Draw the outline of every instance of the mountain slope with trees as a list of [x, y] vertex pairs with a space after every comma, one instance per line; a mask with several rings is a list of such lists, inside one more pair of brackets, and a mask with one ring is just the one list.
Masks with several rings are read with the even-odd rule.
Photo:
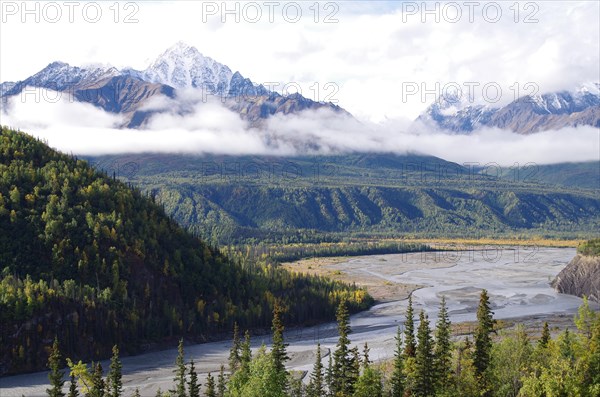
[[59, 153], [26, 134], [2, 127], [0, 137], [0, 328], [3, 348], [0, 360], [0, 374], [15, 373], [44, 368], [49, 344], [56, 334], [61, 336], [61, 348], [67, 356], [79, 359], [109, 357], [113, 345], [118, 344], [124, 354], [138, 353], [149, 343], [165, 343], [181, 335], [199, 341], [215, 338], [237, 322], [246, 328], [265, 328], [269, 326], [274, 301], [279, 300], [289, 308], [285, 320], [293, 325], [332, 319], [341, 298], [351, 301], [351, 310], [366, 308], [371, 302], [370, 297], [362, 290], [323, 279], [294, 275], [268, 265], [235, 261], [223, 255], [214, 247], [186, 231], [166, 215], [163, 208], [139, 191], [106, 174], [97, 172], [82, 160]]

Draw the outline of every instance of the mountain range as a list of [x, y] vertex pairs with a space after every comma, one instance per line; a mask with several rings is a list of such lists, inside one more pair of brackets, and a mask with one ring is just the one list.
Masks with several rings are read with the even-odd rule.
[[517, 133], [526, 134], [547, 130], [551, 130], [582, 125], [600, 127], [600, 83], [593, 83], [583, 85], [574, 90], [548, 93], [540, 95], [527, 95], [519, 98], [505, 106], [499, 107], [470, 104], [467, 98], [454, 99], [441, 97], [424, 112], [418, 119], [426, 124], [455, 133], [470, 133], [482, 127], [494, 127], [510, 130]]
[[[316, 102], [299, 94], [283, 95], [270, 90], [211, 58], [203, 55], [193, 46], [178, 42], [160, 55], [144, 70], [129, 68], [118, 69], [110, 66], [95, 66], [79, 67], [60, 62], [53, 62], [37, 73], [19, 82], [3, 82], [0, 86], [0, 96], [5, 107], [9, 98], [20, 93], [27, 87], [38, 87], [68, 93], [77, 101], [90, 103], [109, 112], [123, 115], [124, 121], [121, 127], [132, 128], [144, 128], [153, 114], [168, 111], [184, 114], [190, 111], [182, 93], [187, 90], [200, 90], [210, 97], [216, 97], [228, 108], [238, 114], [252, 126], [260, 128], [266, 119], [276, 114], [298, 113], [305, 110], [326, 108], [341, 114], [350, 115], [347, 111], [330, 102]], [[600, 127], [600, 83], [588, 83], [572, 90], [525, 96], [517, 99], [506, 106], [477, 105], [465, 100], [453, 101], [441, 97], [416, 119], [427, 126], [452, 133], [470, 133], [482, 127], [495, 127], [523, 134], [572, 126], [586, 125]], [[172, 99], [176, 109], [157, 108], [151, 104], [159, 97]]]
[[[227, 107], [240, 114], [243, 119], [249, 121], [251, 125], [258, 126], [261, 121], [277, 113], [289, 114], [308, 109], [328, 108], [336, 112], [346, 112], [332, 103], [317, 102], [297, 94], [293, 94], [284, 96], [250, 80], [238, 72], [233, 73], [229, 67], [203, 55], [195, 47], [179, 42], [159, 56], [147, 69], [141, 71], [130, 68], [119, 69], [109, 66], [90, 66], [84, 68], [70, 65], [63, 62], [53, 62], [37, 73], [19, 82], [3, 82], [0, 86], [0, 95], [5, 105], [10, 97], [21, 94], [27, 87], [37, 87], [67, 93], [77, 101], [90, 103], [108, 112], [122, 114], [125, 121], [122, 127], [133, 128], [143, 127], [151, 115], [167, 109], [147, 109], [151, 101], [159, 96], [177, 100], [180, 91], [193, 89], [201, 90], [204, 96], [218, 98]], [[178, 112], [185, 113], [185, 109], [178, 108]]]

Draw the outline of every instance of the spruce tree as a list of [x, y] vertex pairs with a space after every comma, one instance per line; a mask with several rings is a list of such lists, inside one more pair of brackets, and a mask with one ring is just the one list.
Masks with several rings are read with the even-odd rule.
[[337, 325], [339, 337], [333, 359], [332, 378], [331, 382], [332, 386], [331, 394], [335, 395], [339, 394], [344, 395], [348, 395], [352, 394], [352, 382], [353, 378], [352, 369], [352, 361], [351, 352], [349, 348], [350, 341], [348, 336], [351, 331], [349, 324], [349, 315], [346, 300], [342, 298], [337, 311]]
[[416, 347], [415, 337], [414, 318], [414, 313], [412, 299], [412, 294], [410, 294], [408, 298], [408, 304], [405, 323], [404, 325], [405, 329], [404, 353], [405, 357], [415, 357]]
[[[188, 389], [188, 393], [189, 397], [200, 397], [200, 388], [201, 384], [198, 381], [198, 376], [196, 372], [194, 360], [193, 359], [190, 361], [189, 376]], [[214, 392], [214, 378], [213, 380], [213, 394]], [[211, 378], [210, 372], [208, 377]], [[215, 397], [214, 395], [211, 397]]]
[[235, 322], [234, 325], [233, 337], [233, 341], [231, 349], [230, 348], [229, 363], [230, 373], [233, 374], [239, 367], [241, 359], [241, 341], [239, 333], [239, 328], [237, 322]]
[[477, 316], [478, 322], [474, 337], [475, 340], [474, 345], [473, 362], [476, 374], [479, 380], [479, 385], [482, 395], [486, 396], [490, 395], [490, 381], [489, 376], [485, 373], [490, 363], [491, 357], [492, 343], [491, 334], [494, 330], [493, 312], [491, 311], [489, 297], [486, 289], [481, 292]]
[[287, 344], [285, 344], [283, 334], [284, 328], [282, 320], [283, 310], [279, 303], [276, 303], [273, 312], [272, 328], [273, 334], [273, 341], [271, 355], [273, 361], [273, 365], [276, 371], [280, 373], [286, 373], [285, 366], [285, 361], [289, 359], [286, 350]]
[[184, 350], [183, 339], [180, 339], [178, 346], [178, 354], [176, 360], [175, 378], [174, 379], [175, 389], [171, 391], [174, 397], [186, 397], [186, 371]]
[[139, 388], [136, 388], [132, 397], [141, 397], [140, 393]]
[[359, 350], [357, 346], [356, 346], [351, 349], [351, 354], [352, 358], [351, 363], [351, 367], [349, 383], [351, 386], [351, 390], [354, 390], [354, 386], [360, 375], [361, 362]]
[[320, 342], [317, 346], [316, 358], [307, 388], [307, 397], [321, 397], [325, 395], [325, 390], [323, 382], [323, 369], [321, 349]]
[[538, 341], [538, 345], [542, 348], [546, 348], [551, 338], [548, 323], [544, 321], [544, 324], [542, 332], [541, 337]]
[[241, 345], [240, 368], [242, 370], [249, 371], [250, 363], [252, 359], [251, 344], [251, 340], [250, 335], [248, 330], [245, 330], [244, 341]]
[[121, 397], [123, 389], [122, 384], [122, 364], [119, 357], [119, 351], [118, 347], [114, 344], [112, 351], [112, 356], [108, 374], [107, 376], [108, 390], [107, 397]]
[[[214, 378], [211, 373], [208, 373], [206, 382], [206, 387], [205, 396], [208, 397], [217, 397], [215, 386]], [[190, 391], [190, 397], [194, 396]], [[199, 393], [198, 391], [198, 395], [199, 397]]]
[[450, 327], [451, 323], [450, 322], [446, 305], [445, 297], [442, 297], [436, 326], [435, 347], [434, 353], [435, 361], [435, 373], [438, 387], [438, 391], [444, 391], [448, 386], [451, 380], [452, 374], [452, 348], [450, 339], [451, 333]]
[[77, 385], [77, 381], [75, 375], [71, 374], [70, 378], [70, 382], [69, 389], [68, 397], [78, 397], [79, 395], [79, 393]]
[[413, 391], [415, 396], [430, 396], [434, 394], [435, 390], [435, 376], [433, 348], [431, 333], [427, 316], [422, 310], [420, 313], [420, 322], [417, 335], [418, 343], [416, 349], [415, 362], [414, 387]]
[[88, 394], [86, 397], [105, 397], [105, 382], [103, 378], [103, 369], [101, 363], [92, 363], [92, 367], [93, 371], [92, 376], [92, 385]]
[[64, 385], [64, 372], [60, 370], [61, 366], [61, 355], [60, 353], [58, 340], [59, 339], [55, 338], [52, 346], [50, 354], [48, 360], [48, 365], [50, 372], [48, 376], [50, 381], [50, 388], [46, 390], [49, 397], [64, 397], [64, 394], [62, 390]]
[[331, 396], [335, 393], [333, 392], [334, 388], [333, 382], [334, 376], [333, 364], [332, 355], [333, 355], [330, 349], [329, 348], [328, 361], [328, 365], [326, 370], [325, 379], [327, 387], [328, 393], [326, 395]]
[[393, 364], [393, 369], [390, 382], [391, 384], [391, 397], [403, 397], [406, 381], [404, 371], [404, 358], [402, 342], [402, 334], [399, 326], [397, 330], [396, 341], [396, 347], [394, 359]]
[[224, 370], [224, 365], [221, 365], [217, 383], [217, 397], [223, 397], [225, 396], [226, 388], [226, 382]]
[[362, 366], [363, 364], [363, 369], [366, 369], [371, 363], [369, 355], [370, 348], [369, 350], [368, 344], [369, 343], [365, 342], [363, 350], [363, 359]]

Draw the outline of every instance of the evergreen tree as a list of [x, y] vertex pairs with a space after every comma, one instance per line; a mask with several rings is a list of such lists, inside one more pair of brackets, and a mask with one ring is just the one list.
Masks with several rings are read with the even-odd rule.
[[141, 397], [140, 393], [139, 388], [136, 388], [132, 397]]
[[[215, 386], [214, 378], [210, 372], [207, 376], [205, 396], [208, 397], [217, 397]], [[190, 396], [196, 396], [191, 394], [191, 384], [190, 387]], [[199, 390], [197, 395], [199, 396]]]
[[186, 371], [184, 350], [183, 339], [180, 339], [178, 346], [178, 354], [176, 360], [175, 378], [174, 379], [175, 389], [171, 391], [174, 397], [186, 397]]
[[112, 356], [108, 374], [107, 376], [108, 390], [107, 397], [121, 397], [123, 389], [122, 384], [122, 364], [119, 357], [119, 351], [118, 347], [114, 344], [112, 351]]
[[55, 338], [52, 346], [48, 361], [48, 367], [50, 368], [50, 372], [48, 376], [50, 381], [51, 388], [46, 390], [49, 397], [64, 397], [64, 394], [62, 390], [64, 385], [64, 372], [60, 370], [61, 366], [61, 355], [60, 353], [58, 340], [59, 339]]
[[325, 395], [325, 390], [323, 382], [323, 366], [322, 362], [321, 347], [319, 342], [317, 346], [316, 358], [307, 388], [307, 397], [321, 397]]
[[245, 330], [245, 336], [244, 341], [241, 345], [240, 368], [240, 369], [248, 371], [250, 363], [252, 359], [251, 344], [251, 340], [250, 335], [248, 330]]
[[236, 321], [234, 324], [233, 338], [233, 342], [230, 351], [229, 360], [229, 364], [230, 372], [233, 374], [239, 367], [241, 359], [241, 341], [239, 333], [239, 327]]
[[431, 337], [431, 332], [427, 316], [422, 310], [420, 313], [420, 322], [417, 335], [418, 343], [416, 348], [415, 363], [414, 386], [414, 395], [423, 397], [433, 395], [435, 390], [435, 373], [434, 364], [433, 345]]
[[333, 396], [334, 392], [333, 393], [334, 388], [333, 383], [334, 376], [333, 363], [331, 350], [329, 348], [328, 361], [328, 365], [326, 370], [325, 379], [328, 393], [326, 394], [329, 396]]
[[349, 383], [354, 391], [354, 386], [360, 375], [361, 362], [359, 350], [357, 346], [356, 346], [351, 349], [351, 356], [352, 356], [350, 376]]
[[369, 366], [371, 362], [369, 356], [369, 352], [370, 350], [367, 342], [365, 342], [363, 350], [363, 359], [362, 366], [363, 364], [363, 369], [365, 369]]
[[538, 341], [538, 345], [543, 348], [547, 347], [551, 337], [548, 324], [547, 322], [544, 322], [544, 324], [541, 336], [539, 340]]
[[352, 396], [355, 397], [382, 397], [383, 393], [383, 388], [381, 376], [380, 372], [368, 365], [358, 379], [356, 383], [354, 392]]
[[486, 374], [486, 371], [490, 363], [492, 344], [491, 334], [494, 330], [493, 312], [491, 311], [489, 297], [486, 289], [481, 292], [477, 316], [478, 322], [474, 337], [475, 341], [475, 347], [473, 361], [476, 373], [480, 381], [480, 385], [483, 395], [489, 395], [489, 380]]
[[79, 395], [79, 391], [77, 385], [77, 381], [75, 375], [71, 374], [70, 378], [70, 382], [69, 389], [68, 397], [78, 397]]
[[105, 382], [103, 378], [103, 369], [101, 363], [92, 363], [92, 371], [93, 369], [92, 378], [92, 385], [88, 394], [86, 397], [105, 397]]
[[350, 341], [348, 336], [351, 331], [349, 323], [349, 315], [346, 301], [342, 298], [337, 311], [337, 325], [339, 337], [333, 359], [332, 378], [332, 388], [331, 392], [334, 396], [339, 394], [348, 396], [352, 394], [353, 386], [353, 375], [352, 371], [353, 361], [349, 347]]
[[283, 334], [284, 328], [282, 318], [283, 310], [279, 303], [276, 303], [274, 307], [272, 324], [273, 338], [273, 342], [271, 352], [271, 356], [273, 360], [273, 365], [276, 371], [282, 373], [286, 373], [285, 366], [285, 361], [289, 359], [286, 352], [287, 343], [285, 345]]
[[[190, 362], [189, 375], [188, 389], [188, 393], [189, 397], [200, 397], [200, 388], [201, 384], [198, 381], [198, 376], [196, 372], [193, 358]], [[212, 397], [214, 397], [214, 380], [209, 372], [207, 380], [208, 381], [212, 380], [213, 384], [213, 393]]]
[[393, 364], [393, 370], [390, 382], [391, 384], [391, 397], [403, 397], [405, 385], [406, 381], [404, 371], [404, 358], [402, 342], [402, 336], [400, 326], [397, 330], [396, 341], [396, 347], [394, 359]]
[[434, 352], [435, 362], [435, 373], [438, 387], [438, 391], [442, 391], [446, 389], [451, 380], [452, 374], [452, 348], [450, 338], [451, 329], [450, 328], [451, 323], [450, 322], [446, 305], [445, 297], [442, 297], [436, 327], [435, 348]]
[[155, 397], [163, 397], [163, 394], [161, 388], [159, 387], [155, 395]]
[[223, 397], [225, 396], [226, 386], [226, 382], [224, 370], [224, 365], [221, 365], [217, 383], [217, 397]]
[[404, 325], [405, 329], [404, 353], [405, 357], [415, 357], [416, 347], [415, 337], [414, 318], [414, 313], [412, 299], [412, 294], [410, 294], [408, 298], [408, 304], [405, 323]]

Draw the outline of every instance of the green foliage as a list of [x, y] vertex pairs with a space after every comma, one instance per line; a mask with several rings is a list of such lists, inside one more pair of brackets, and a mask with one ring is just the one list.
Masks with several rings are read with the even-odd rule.
[[105, 382], [103, 378], [103, 369], [101, 363], [92, 363], [91, 388], [90, 386], [89, 392], [86, 397], [105, 397], [105, 390], [106, 386]]
[[[190, 362], [188, 388], [189, 392], [188, 393], [189, 397], [200, 397], [200, 388], [201, 384], [198, 381], [198, 377], [195, 367], [193, 358]], [[211, 397], [215, 397], [215, 388], [214, 379], [209, 372], [207, 379], [207, 395], [208, 391], [212, 391]]]
[[420, 321], [417, 334], [418, 343], [416, 348], [414, 382], [413, 392], [415, 396], [427, 397], [434, 394], [436, 384], [435, 380], [436, 378], [433, 349], [433, 342], [431, 336], [431, 332], [427, 315], [421, 310], [419, 320]]
[[174, 371], [175, 375], [174, 382], [176, 388], [170, 391], [176, 397], [186, 397], [186, 372], [184, 347], [183, 343], [183, 339], [180, 339], [178, 346], [178, 353], [175, 364], [176, 367]]
[[442, 391], [446, 390], [451, 382], [452, 370], [452, 346], [450, 338], [451, 334], [449, 315], [447, 310], [445, 297], [443, 296], [441, 300], [436, 329], [434, 355], [434, 360], [437, 390]]
[[[287, 375], [285, 368], [285, 363], [289, 358], [286, 351], [287, 344], [285, 344], [283, 334], [284, 330], [284, 326], [282, 321], [283, 309], [279, 303], [276, 303], [273, 312], [272, 328], [273, 334], [271, 353], [275, 370], [284, 374]], [[281, 386], [285, 389], [285, 385]]]
[[404, 353], [402, 345], [402, 336], [401, 331], [399, 326], [398, 328], [396, 338], [396, 347], [395, 354], [393, 362], [393, 369], [391, 379], [390, 381], [391, 385], [391, 393], [390, 397], [403, 397], [406, 380], [406, 377], [404, 371]]
[[108, 390], [107, 397], [118, 397], [122, 396], [123, 389], [122, 384], [122, 364], [119, 357], [119, 350], [116, 344], [113, 348], [113, 354], [111, 360], [109, 371], [107, 378], [107, 382]]
[[593, 239], [583, 242], [578, 246], [577, 251], [579, 254], [589, 256], [600, 256], [600, 238], [595, 238], [597, 239]]
[[50, 370], [48, 377], [50, 381], [51, 388], [46, 390], [49, 397], [64, 397], [64, 394], [62, 390], [64, 383], [64, 372], [60, 370], [61, 366], [61, 357], [58, 340], [59, 339], [55, 338], [52, 346], [50, 355], [48, 361], [48, 367]]
[[538, 345], [543, 348], [546, 348], [551, 338], [549, 327], [547, 322], [544, 322], [541, 338], [538, 341]]
[[310, 380], [306, 390], [306, 397], [321, 397], [325, 395], [325, 389], [322, 359], [321, 350], [321, 346], [319, 342], [317, 345], [316, 357], [314, 366], [310, 376]]
[[[491, 342], [489, 359], [483, 382], [474, 362], [474, 348], [469, 338], [449, 345], [451, 352], [451, 370], [446, 385], [434, 381], [441, 378], [440, 367], [436, 364], [439, 340], [449, 322], [445, 320], [443, 299], [435, 332], [437, 336], [434, 348], [428, 318], [421, 311], [417, 336], [416, 357], [405, 357], [401, 340], [402, 333], [398, 327], [396, 353], [392, 363], [370, 364], [367, 345], [361, 360], [357, 347], [346, 346], [346, 357], [351, 389], [333, 391], [337, 381], [333, 374], [335, 366], [331, 360], [324, 382], [321, 347], [317, 345], [316, 359], [308, 387], [304, 391], [298, 377], [276, 369], [272, 353], [263, 345], [252, 358], [249, 348], [250, 344], [248, 331], [241, 347], [241, 367], [227, 382], [222, 364], [216, 389], [212, 373], [207, 377], [207, 397], [324, 397], [391, 396], [479, 397], [486, 395], [497, 397], [597, 397], [600, 390], [600, 317], [594, 312], [590, 337], [585, 327], [574, 333], [566, 330], [556, 339], [552, 339], [548, 331], [546, 342], [532, 346], [525, 328], [519, 325], [514, 331], [504, 331]], [[83, 394], [89, 397], [104, 396], [104, 388], [110, 389], [110, 380], [106, 388], [102, 376], [102, 367], [98, 364], [92, 364], [92, 375], [84, 363], [74, 364], [67, 358], [71, 371], [70, 395], [77, 395], [77, 380], [85, 386]], [[350, 330], [347, 321], [348, 314], [341, 304], [338, 312], [341, 335], [348, 335]], [[188, 395], [197, 396], [195, 369], [192, 361], [190, 365]], [[583, 311], [589, 310], [589, 305], [582, 304]], [[56, 345], [55, 355], [61, 355]], [[362, 361], [361, 374], [357, 375]], [[335, 364], [341, 362], [336, 356]], [[158, 395], [169, 396], [159, 391]], [[332, 386], [325, 387], [330, 381]]]
[[231, 378], [229, 385], [229, 396], [234, 397], [286, 397], [286, 391], [280, 386], [287, 381], [281, 378], [286, 375], [275, 369], [271, 355], [267, 353], [264, 344], [258, 351], [256, 355], [248, 365], [247, 375], [244, 370], [244, 364], [242, 364], [242, 369], [235, 373]]
[[494, 332], [494, 328], [495, 320], [493, 320], [493, 312], [491, 311], [489, 297], [486, 289], [481, 292], [477, 315], [478, 322], [474, 337], [475, 339], [475, 348], [473, 356], [473, 362], [475, 369], [480, 381], [481, 390], [487, 395], [489, 395], [489, 377], [486, 371], [489, 365], [490, 361], [492, 345], [491, 333]]
[[[307, 324], [334, 318], [336, 308], [342, 298], [346, 299], [352, 312], [369, 307], [373, 300], [363, 290], [326, 279], [293, 274], [266, 262], [243, 263], [241, 257], [231, 260], [214, 247], [188, 232], [167, 216], [162, 205], [157, 204], [154, 197], [93, 169], [83, 160], [58, 153], [32, 137], [3, 127], [0, 132], [0, 274], [0, 337], [10, 348], [1, 358], [2, 375], [42, 369], [47, 361], [45, 342], [59, 332], [65, 355], [77, 360], [109, 358], [113, 344], [120, 346], [123, 353], [138, 354], [144, 344], [189, 335], [201, 340], [230, 329], [235, 321], [246, 328], [265, 328], [270, 324], [272, 310], [277, 300], [287, 307], [285, 322], [291, 324]], [[80, 340], [93, 340], [92, 344], [81, 344]], [[23, 327], [34, 322], [37, 327]], [[18, 334], [11, 329], [23, 329]]]
[[[208, 397], [217, 397], [217, 393], [215, 387], [215, 383], [214, 378], [211, 373], [208, 373], [207, 377], [206, 386], [205, 396]], [[190, 380], [190, 397], [198, 397], [200, 396], [199, 391], [199, 386], [197, 389], [193, 389]]]
[[383, 397], [383, 388], [381, 372], [371, 366], [367, 366], [363, 371], [363, 372], [358, 378], [354, 389], [353, 397]]
[[353, 370], [353, 358], [349, 346], [350, 344], [349, 335], [351, 331], [349, 323], [349, 315], [346, 302], [343, 299], [338, 308], [337, 317], [338, 341], [333, 356], [333, 362], [331, 386], [331, 391], [333, 395], [343, 395], [348, 396], [352, 395], [355, 378], [355, 374]]
[[414, 313], [412, 301], [412, 294], [410, 294], [408, 298], [408, 304], [404, 326], [405, 328], [404, 335], [405, 333], [404, 350], [404, 355], [407, 357], [415, 357], [416, 351], [415, 331], [414, 326]]
[[[131, 180], [143, 191], [152, 192], [168, 213], [188, 229], [204, 236], [210, 241], [225, 244], [250, 244], [267, 241], [280, 243], [322, 241], [326, 239], [343, 239], [349, 235], [393, 237], [409, 234], [422, 237], [474, 237], [525, 234], [540, 234], [578, 238], [598, 234], [594, 227], [600, 220], [600, 200], [597, 193], [597, 166], [593, 172], [596, 176], [595, 190], [571, 188], [524, 182], [517, 178], [498, 178], [475, 174], [459, 165], [425, 156], [359, 155], [319, 157], [318, 163], [330, 164], [327, 174], [315, 173], [315, 158], [287, 158], [275, 169], [272, 159], [262, 157], [231, 157], [225, 158], [166, 155], [158, 160], [156, 156], [116, 156], [94, 159], [98, 164], [138, 164], [138, 172]], [[266, 169], [266, 173], [243, 175], [207, 171], [206, 164], [229, 166], [254, 164]], [[289, 162], [302, 170], [300, 178], [285, 178], [284, 170]], [[588, 188], [592, 184], [590, 178], [582, 178]]]
[[239, 333], [239, 327], [236, 321], [234, 324], [233, 337], [233, 341], [232, 345], [230, 349], [229, 362], [229, 368], [231, 373], [234, 373], [239, 367], [241, 359], [240, 355], [241, 349], [241, 341]]
[[217, 384], [217, 397], [223, 397], [225, 396], [226, 388], [226, 380], [224, 370], [224, 365], [221, 365], [220, 370], [218, 377]]

